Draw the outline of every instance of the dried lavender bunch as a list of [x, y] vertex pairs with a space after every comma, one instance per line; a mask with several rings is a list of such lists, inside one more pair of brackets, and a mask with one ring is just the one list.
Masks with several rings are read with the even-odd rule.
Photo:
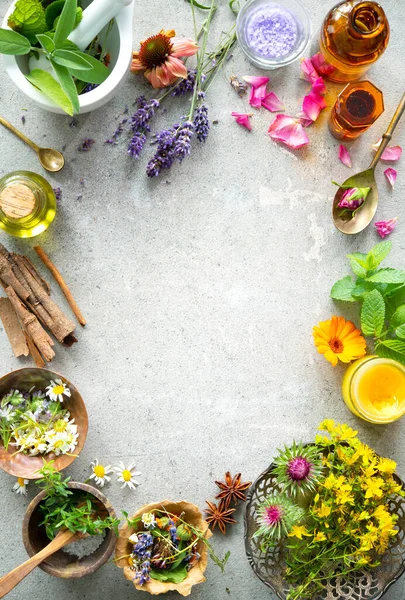
[[130, 117], [130, 124], [132, 132], [132, 136], [128, 146], [128, 154], [135, 158], [139, 158], [146, 140], [146, 134], [150, 132], [150, 127], [149, 123], [155, 114], [156, 110], [160, 107], [159, 101], [155, 99], [146, 100], [145, 97], [141, 96], [136, 101], [138, 107], [134, 114]]
[[[208, 136], [210, 127], [209, 122], [208, 113], [208, 109], [207, 105], [203, 102], [201, 102], [197, 108], [195, 112], [194, 121], [194, 128], [197, 139], [201, 142], [205, 142]], [[205, 93], [201, 91], [198, 95], [198, 100], [203, 101], [205, 98]]]
[[193, 92], [195, 87], [197, 72], [196, 70], [188, 70], [187, 78], [183, 79], [179, 83], [175, 85], [171, 94], [172, 97], [182, 96], [189, 92]]
[[187, 120], [181, 124], [177, 124], [167, 130], [163, 130], [154, 135], [157, 144], [157, 148], [154, 156], [147, 164], [146, 170], [148, 177], [155, 177], [159, 175], [162, 169], [169, 169], [176, 160], [182, 161], [191, 151], [191, 139], [194, 133], [194, 124]]

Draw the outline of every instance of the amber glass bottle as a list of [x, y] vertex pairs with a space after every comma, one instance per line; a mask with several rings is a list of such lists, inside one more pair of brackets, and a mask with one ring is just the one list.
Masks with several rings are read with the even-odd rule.
[[374, 62], [381, 56], [388, 44], [390, 32], [389, 24], [383, 9], [378, 3], [371, 1], [350, 0], [337, 4], [327, 15], [321, 29], [320, 42], [320, 50], [327, 63], [331, 66], [327, 75], [330, 80], [340, 82], [348, 82], [360, 79]]
[[329, 128], [333, 136], [341, 140], [351, 141], [357, 138], [364, 132], [377, 120], [384, 110], [383, 93], [369, 81], [361, 81], [350, 83], [339, 93], [336, 102], [331, 111], [329, 121]]

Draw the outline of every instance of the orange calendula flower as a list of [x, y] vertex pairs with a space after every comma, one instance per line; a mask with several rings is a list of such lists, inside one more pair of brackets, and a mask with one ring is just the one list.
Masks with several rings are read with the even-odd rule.
[[356, 359], [363, 357], [366, 353], [366, 342], [361, 333], [351, 321], [347, 321], [342, 317], [333, 316], [330, 320], [322, 322], [313, 328], [314, 343], [319, 353], [324, 355], [327, 360], [335, 367], [339, 360], [344, 363], [348, 363]]
[[157, 34], [152, 36], [141, 42], [139, 52], [133, 52], [133, 57], [130, 69], [134, 72], [143, 71], [145, 76], [152, 85], [156, 89], [165, 87], [171, 85], [179, 78], [187, 78], [187, 68], [180, 58], [194, 55], [198, 51], [198, 47], [193, 40], [186, 38], [181, 38], [175, 37], [175, 30], [166, 31], [162, 30]]

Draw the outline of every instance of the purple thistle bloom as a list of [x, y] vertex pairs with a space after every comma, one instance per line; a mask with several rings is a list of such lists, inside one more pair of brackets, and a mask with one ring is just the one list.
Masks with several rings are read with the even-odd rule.
[[300, 481], [307, 478], [310, 473], [311, 469], [311, 463], [304, 457], [299, 456], [292, 458], [288, 464], [287, 472], [290, 478], [294, 481]]
[[202, 104], [197, 108], [194, 120], [194, 124], [195, 132], [197, 139], [201, 142], [205, 142], [208, 136], [210, 126], [208, 116], [208, 108], [206, 104]]
[[175, 86], [171, 94], [172, 97], [182, 96], [189, 92], [193, 92], [194, 88], [197, 74], [196, 70], [188, 70], [187, 78], [184, 79], [179, 83]]
[[92, 145], [95, 143], [95, 140], [90, 138], [83, 138], [81, 142], [77, 149], [78, 149], [79, 152], [86, 152], [90, 150]]
[[146, 139], [146, 134], [139, 132], [135, 132], [132, 137], [128, 146], [128, 154], [133, 157], [138, 159], [143, 149]]
[[57, 188], [53, 188], [53, 192], [54, 192], [57, 203], [59, 203], [61, 201], [62, 195], [62, 191], [60, 187], [55, 187]]

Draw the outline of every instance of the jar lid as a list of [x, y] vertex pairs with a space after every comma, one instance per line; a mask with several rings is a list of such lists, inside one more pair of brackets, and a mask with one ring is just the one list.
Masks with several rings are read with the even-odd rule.
[[7, 217], [15, 219], [20, 219], [28, 216], [34, 212], [36, 203], [36, 199], [32, 190], [27, 186], [20, 183], [8, 185], [0, 194], [0, 208]]

